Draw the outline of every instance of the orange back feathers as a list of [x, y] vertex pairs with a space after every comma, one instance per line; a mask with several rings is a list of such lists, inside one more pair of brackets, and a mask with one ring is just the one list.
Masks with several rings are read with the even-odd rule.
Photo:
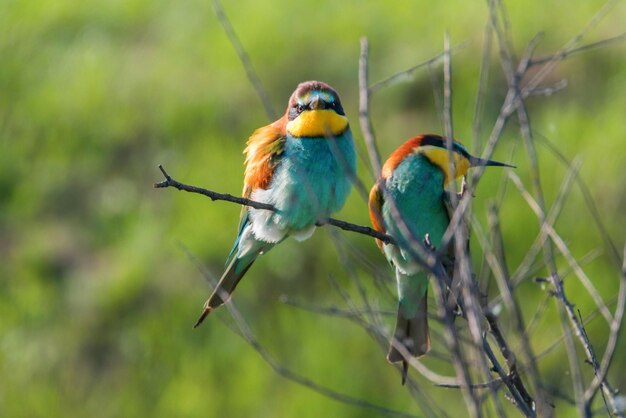
[[[384, 198], [378, 186], [377, 182], [372, 188], [370, 192], [368, 202], [369, 214], [373, 229], [379, 232], [386, 233], [384, 222], [382, 214], [382, 207], [384, 202]], [[383, 242], [376, 238], [376, 243], [382, 251], [383, 246]]]
[[243, 151], [246, 155], [245, 161], [244, 196], [249, 196], [252, 190], [258, 188], [265, 189], [269, 186], [276, 164], [275, 157], [281, 154], [283, 149], [285, 137], [285, 128], [287, 119], [284, 117], [271, 124], [257, 129], [250, 137], [247, 143], [247, 148]]

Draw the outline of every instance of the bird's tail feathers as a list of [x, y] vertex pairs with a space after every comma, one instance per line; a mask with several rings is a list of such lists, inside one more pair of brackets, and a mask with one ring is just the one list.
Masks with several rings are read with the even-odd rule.
[[406, 369], [408, 361], [406, 354], [415, 357], [419, 357], [427, 353], [430, 348], [430, 341], [427, 314], [427, 294], [423, 294], [425, 295], [420, 299], [418, 308], [414, 316], [410, 317], [404, 313], [406, 311], [399, 306], [395, 330], [392, 343], [387, 356], [387, 360], [392, 363], [402, 362], [404, 367], [403, 376], [403, 385], [406, 377]]
[[194, 328], [200, 325], [212, 310], [222, 305], [228, 300], [238, 284], [259, 255], [268, 251], [275, 245], [255, 240], [251, 243], [248, 239], [243, 249], [240, 245], [237, 254], [233, 257], [219, 281], [213, 292], [206, 302], [202, 314], [196, 322]]

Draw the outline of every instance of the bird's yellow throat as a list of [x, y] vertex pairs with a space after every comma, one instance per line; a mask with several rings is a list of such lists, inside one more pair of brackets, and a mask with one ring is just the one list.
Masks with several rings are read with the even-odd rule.
[[329, 109], [319, 109], [306, 111], [302, 113], [295, 119], [289, 122], [286, 126], [287, 132], [296, 137], [319, 137], [338, 136], [344, 132], [348, 124], [347, 118], [338, 114], [334, 111]]
[[[450, 154], [448, 149], [430, 146], [422, 146], [417, 149], [418, 153], [422, 154], [428, 158], [430, 162], [436, 165], [443, 171], [445, 176], [444, 181], [444, 186], [452, 180], [452, 174], [450, 170], [449, 159]], [[452, 152], [452, 157], [453, 155], [456, 170], [455, 177], [458, 178], [465, 175], [471, 166], [471, 164], [469, 160], [457, 152]]]

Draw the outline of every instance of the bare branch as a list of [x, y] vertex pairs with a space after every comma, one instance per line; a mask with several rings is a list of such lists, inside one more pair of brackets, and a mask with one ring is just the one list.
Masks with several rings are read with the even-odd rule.
[[[573, 306], [567, 297], [561, 279], [557, 280], [553, 277], [550, 281], [554, 288], [554, 293], [562, 309], [570, 323], [584, 350], [588, 362], [597, 368], [593, 348], [588, 338], [584, 329], [584, 325], [580, 321], [574, 310]], [[541, 207], [524, 187], [519, 178], [515, 174], [510, 173], [511, 177], [521, 194], [539, 218], [543, 218], [541, 211]], [[578, 393], [582, 389], [577, 389], [576, 394], [576, 401], [581, 415], [585, 416], [589, 414], [590, 402], [593, 397], [589, 395], [585, 397], [584, 393]], [[616, 412], [615, 401], [615, 392], [604, 378], [600, 381], [600, 385], [614, 413]], [[580, 376], [580, 370], [577, 370], [577, 375], [573, 380], [576, 385], [582, 385], [582, 380]], [[564, 332], [565, 339], [567, 348], [568, 334]]]
[[[576, 175], [575, 179], [579, 189], [583, 196], [586, 205], [599, 232], [601, 237], [605, 244], [607, 252], [612, 262], [616, 268], [622, 267], [622, 260], [615, 244], [612, 240], [605, 226], [604, 225], [595, 200], [586, 184], [580, 175]], [[548, 140], [548, 138], [535, 130], [532, 131], [535, 137], [552, 152], [561, 163], [567, 167], [571, 167], [572, 163], [557, 147]]]
[[[474, 122], [475, 145], [480, 143], [480, 117], [488, 73], [488, 60], [494, 33], [497, 40], [502, 68], [508, 85], [508, 90], [481, 156], [490, 159], [507, 123], [515, 113], [530, 162], [532, 193], [525, 190], [518, 177], [510, 176], [539, 219], [540, 231], [524, 259], [512, 276], [508, 272], [496, 205], [491, 206], [489, 211], [493, 245], [478, 227], [478, 233], [485, 255], [485, 272], [491, 269], [501, 293], [490, 306], [503, 300], [513, 320], [515, 336], [520, 338], [519, 361], [507, 341], [495, 313], [485, 308], [472, 276], [472, 267], [466, 245], [470, 233], [463, 226], [471, 215], [470, 199], [456, 200], [456, 193], [452, 193], [453, 215], [438, 253], [422, 243], [422, 237], [413, 237], [393, 200], [389, 199], [392, 216], [400, 231], [402, 242], [398, 244], [435, 276], [439, 313], [446, 343], [452, 355], [450, 359], [456, 371], [456, 378], [439, 375], [406, 353], [409, 364], [435, 385], [462, 389], [471, 416], [480, 416], [485, 402], [492, 401], [498, 415], [504, 416], [498, 395], [500, 390], [527, 416], [551, 416], [554, 406], [545, 399], [547, 394], [559, 397], [576, 404], [581, 415], [589, 416], [595, 395], [600, 389], [612, 413], [616, 413], [615, 392], [606, 380], [621, 332], [626, 304], [626, 263], [622, 268], [617, 306], [613, 314], [582, 269], [582, 259], [576, 260], [554, 226], [573, 181], [577, 181], [613, 261], [621, 265], [622, 260], [603, 225], [590, 193], [578, 175], [578, 162], [571, 163], [556, 150], [555, 154], [568, 168], [568, 175], [550, 211], [546, 207], [530, 118], [524, 100], [531, 96], [548, 96], [565, 88], [568, 81], [562, 80], [552, 85], [542, 85], [546, 77], [560, 61], [576, 54], [626, 39], [626, 33], [597, 42], [577, 47], [583, 36], [605, 15], [616, 1], [609, 0], [584, 29], [555, 53], [546, 57], [532, 58], [541, 36], [536, 36], [528, 45], [521, 59], [517, 60], [512, 46], [511, 33], [504, 5], [500, 0], [488, 0], [490, 21], [486, 29], [479, 87]], [[549, 272], [548, 283], [561, 317], [562, 335], [568, 355], [576, 399], [548, 388], [539, 377], [537, 362], [546, 352], [534, 356], [529, 340], [534, 321], [527, 328], [515, 295], [516, 285], [546, 265]], [[367, 38], [362, 38], [359, 65], [359, 121], [375, 177], [380, 173], [381, 162], [370, 114], [370, 98], [375, 92], [410, 76], [420, 68], [444, 61], [444, 93], [439, 102], [446, 137], [451, 140], [453, 136], [450, 44], [446, 33], [444, 51], [431, 59], [369, 86], [368, 64], [369, 52]], [[388, 313], [373, 303], [346, 251], [335, 240], [342, 264], [354, 282], [360, 297], [357, 302], [336, 284], [349, 309], [304, 307], [316, 313], [344, 317], [366, 330], [375, 340], [384, 345], [389, 338], [380, 317]], [[609, 340], [600, 364], [596, 358], [582, 316], [576, 314], [564, 291], [563, 278], [571, 271], [575, 272], [597, 305], [599, 314], [609, 323]], [[335, 392], [287, 369], [271, 358], [250, 332], [243, 329], [233, 314], [245, 339], [278, 374], [339, 401], [364, 407], [390, 416], [410, 416]], [[238, 55], [270, 118], [275, 118], [259, 79], [218, 0], [214, 0], [216, 14]], [[170, 187], [264, 210], [277, 211], [274, 206], [177, 182], [159, 166], [165, 178], [156, 188]], [[470, 336], [454, 322], [456, 313], [445, 307], [444, 298], [457, 274], [463, 282], [459, 306]], [[327, 224], [393, 243], [393, 238], [366, 227], [331, 218], [318, 222], [318, 226]], [[585, 391], [573, 336], [578, 338], [595, 375]], [[442, 263], [443, 250], [453, 239], [455, 244], [456, 268], [454, 278]], [[485, 169], [481, 167], [473, 171], [468, 193], [472, 195]], [[409, 377], [409, 387], [417, 403], [432, 402], [426, 394], [416, 395], [417, 387]], [[556, 262], [562, 255], [567, 264], [566, 268], [558, 270]], [[485, 383], [472, 383], [478, 370], [488, 378], [477, 379]], [[499, 350], [507, 365], [500, 365], [494, 349]], [[486, 319], [493, 338], [487, 336], [483, 330]], [[354, 176], [353, 180], [363, 195], [366, 191]], [[528, 379], [530, 391], [525, 388], [522, 377]], [[438, 411], [430, 415], [445, 416], [445, 411]], [[435, 358], [450, 358], [437, 352]], [[505, 188], [508, 180], [505, 176], [501, 190]], [[543, 254], [543, 266], [536, 258]], [[380, 288], [387, 288], [386, 283], [379, 283]], [[481, 387], [490, 390], [477, 393]], [[341, 236], [332, 229], [333, 237]], [[544, 309], [550, 299], [546, 295]], [[535, 318], [542, 315], [541, 307]]]
[[[414, 415], [394, 410], [369, 402], [365, 400], [341, 393], [318, 383], [288, 368], [273, 358], [261, 343], [255, 336], [247, 323], [237, 308], [234, 302], [231, 299], [224, 303], [238, 328], [237, 334], [243, 338], [261, 357], [274, 372], [286, 379], [320, 394], [328, 398], [339, 402], [379, 413], [384, 416], [393, 417], [418, 418]], [[217, 282], [206, 269], [204, 269], [199, 260], [184, 247], [183, 250], [191, 261], [195, 263], [200, 272], [208, 282], [215, 286]]]
[[[375, 93], [376, 91], [380, 90], [407, 78], [413, 75], [417, 70], [425, 67], [429, 67], [441, 61], [444, 56], [445, 52], [443, 52], [428, 60], [424, 61], [409, 68], [408, 69], [394, 74], [385, 79], [375, 83], [369, 87], [369, 91], [370, 95]], [[450, 51], [455, 51], [465, 48], [466, 43], [464, 42], [451, 48]]]
[[[450, 311], [446, 309], [445, 288], [444, 284], [438, 277], [433, 281], [437, 302], [439, 316], [443, 318], [446, 342], [450, 351], [452, 352], [452, 360], [455, 371], [460, 382], [461, 388], [468, 410], [469, 415], [472, 417], [482, 416], [476, 395], [472, 389], [472, 384], [468, 367], [464, 358], [459, 342], [459, 338], [454, 323], [454, 319]], [[445, 270], [442, 274], [445, 275]]]
[[[255, 201], [245, 198], [216, 192], [202, 188], [185, 184], [177, 181], [170, 176], [161, 165], [158, 166], [164, 176], [165, 180], [154, 184], [154, 188], [165, 188], [172, 187], [179, 190], [204, 195], [214, 201], [218, 200], [230, 202], [259, 209], [277, 212], [277, 210], [273, 205]], [[320, 220], [315, 225], [322, 226], [327, 224], [344, 230], [354, 232], [372, 237], [380, 240], [386, 243], [394, 243], [393, 238], [387, 235], [372, 229], [372, 228], [332, 218]]]
[[486, 317], [490, 327], [491, 332], [497, 342], [506, 361], [509, 372], [507, 378], [511, 380], [513, 387], [518, 391], [520, 396], [523, 400], [525, 405], [530, 406], [532, 412], [534, 401], [526, 389], [522, 381], [517, 368], [517, 360], [515, 354], [511, 351], [499, 326], [496, 316], [491, 313], [487, 313]]
[[[509, 95], [512, 99], [511, 103], [517, 111], [520, 127], [531, 165], [532, 182], [536, 200], [534, 203], [537, 215], [542, 226], [546, 224], [545, 205], [535, 150], [532, 140], [532, 135], [527, 111], [523, 100], [552, 69], [553, 62], [545, 66], [533, 77], [524, 90], [520, 90], [519, 82], [529, 65], [532, 53], [534, 49], [534, 42], [529, 46], [527, 54], [521, 61], [514, 75], [512, 72], [510, 48], [507, 41], [499, 30], [493, 1], [490, 5], [493, 25], [498, 37], [503, 65], [509, 84]], [[585, 415], [585, 406], [582, 397], [582, 383], [579, 367], [576, 360], [576, 352], [571, 339], [566, 334], [566, 345], [572, 373], [572, 380], [576, 394], [576, 402], [581, 415]], [[562, 283], [557, 272], [550, 242], [545, 241], [543, 245], [544, 259], [550, 272], [551, 282], [557, 294], [562, 293]], [[573, 318], [563, 293], [563, 297], [559, 298], [563, 303], [560, 310], [564, 332], [568, 316], [574, 324], [577, 318]], [[568, 44], [568, 49], [576, 43], [588, 29], [594, 25], [608, 10], [609, 2], [602, 10], [579, 35]]]
[[[547, 347], [545, 348], [536, 356], [537, 360], [541, 359], [545, 357], [553, 351], [564, 341], [565, 335], [561, 335]], [[587, 326], [590, 323], [594, 320], [600, 315], [598, 309], [593, 310], [583, 319], [583, 325]], [[546, 284], [548, 283], [548, 279], [539, 277], [535, 279], [537, 283]], [[550, 298], [555, 296], [552, 289], [546, 289], [546, 297]], [[571, 329], [568, 329], [567, 332], [570, 336], [575, 334], [575, 330]], [[607, 305], [614, 305], [616, 301], [616, 297], [612, 302]]]
[[489, 359], [495, 372], [499, 375], [501, 380], [510, 388], [511, 398], [509, 398], [515, 406], [517, 406], [526, 417], [534, 417], [535, 415], [534, 411], [527, 406], [525, 402], [524, 403], [522, 394], [518, 391], [516, 386], [511, 378], [511, 375], [507, 375], [503, 368], [500, 365], [491, 347], [488, 343], [486, 339], [483, 340], [483, 348], [486, 355]]
[[482, 118], [485, 105], [485, 93], [487, 90], [487, 84], [489, 73], [489, 64], [493, 38], [491, 26], [488, 23], [485, 27], [484, 40], [483, 39], [482, 53], [478, 90], [476, 97], [472, 127], [473, 139], [473, 153], [478, 154], [481, 148], [482, 142], [481, 127], [482, 129]]
[[528, 91], [529, 96], [550, 96], [564, 89], [569, 85], [566, 79], [563, 79], [558, 82], [550, 86], [539, 87], [535, 87], [534, 89]]
[[565, 59], [577, 54], [606, 46], [615, 43], [623, 42], [626, 38], [626, 33], [622, 33], [622, 34], [609, 38], [582, 46], [580, 47], [567, 50], [562, 50], [554, 54], [548, 56], [532, 59], [529, 63], [530, 66], [541, 65], [552, 61]]
[[623, 327], [624, 314], [626, 306], [626, 245], [624, 251], [624, 260], [620, 277], [620, 284], [617, 299], [617, 305], [613, 319], [610, 324], [608, 342], [599, 368], [596, 372], [595, 376], [589, 387], [585, 392], [585, 400], [589, 406], [602, 383], [606, 381], [606, 376], [613, 359], [617, 345], [618, 340]]
[[[565, 45], [561, 50], [554, 54], [550, 60], [546, 61], [539, 71], [537, 71], [520, 92], [522, 97], [526, 97], [529, 91], [534, 90], [545, 77], [553, 71], [557, 64], [565, 58], [569, 52], [573, 50], [586, 34], [602, 20], [616, 4], [618, 0], [608, 0], [590, 20], [585, 27], [581, 30], [569, 41]], [[530, 65], [531, 61], [530, 59], [527, 64]]]
[[361, 40], [361, 49], [359, 61], [359, 118], [361, 129], [370, 159], [370, 163], [374, 173], [374, 178], [377, 178], [381, 171], [381, 161], [380, 154], [377, 147], [369, 110], [369, 102], [370, 90], [368, 86], [368, 64], [369, 46], [367, 38], [363, 37]]
[[[456, 167], [455, 160], [452, 155], [452, 146], [454, 138], [454, 131], [452, 111], [452, 97], [453, 91], [451, 86], [452, 80], [452, 73], [449, 32], [446, 32], [444, 36], [444, 85], [443, 108], [443, 117], [446, 142], [446, 146], [448, 150], [449, 169], [451, 178], [456, 180]], [[453, 180], [449, 185], [450, 189], [450, 199], [452, 204], [452, 208], [455, 209], [457, 204], [456, 184]], [[463, 240], [464, 236], [459, 238]]]
[[213, 4], [217, 18], [236, 52], [250, 82], [261, 100], [262, 104], [269, 119], [273, 120], [277, 119], [277, 115], [271, 105], [268, 94], [261, 81], [248, 55], [224, 11], [222, 6], [220, 0], [213, 0]]
[[[386, 345], [389, 336], [381, 333], [381, 328], [368, 322], [362, 318], [362, 314], [370, 314], [374, 313], [395, 316], [395, 312], [387, 311], [380, 311], [376, 312], [366, 309], [358, 309], [355, 307], [348, 311], [339, 308], [334, 306], [328, 307], [315, 307], [292, 301], [287, 298], [282, 298], [281, 301], [289, 305], [306, 311], [318, 314], [336, 317], [345, 318], [355, 323], [373, 335], [380, 335]], [[433, 371], [424, 365], [419, 359], [411, 358], [410, 365], [418, 371], [423, 376], [436, 386], [450, 388], [459, 388], [460, 385], [455, 377], [444, 376]], [[472, 386], [476, 388], [485, 387], [492, 383], [497, 383], [493, 381]], [[396, 348], [399, 350], [406, 349], [403, 345], [398, 344]], [[411, 355], [407, 353], [407, 358]]]
[[[534, 354], [530, 343], [526, 337], [524, 321], [521, 309], [513, 295], [505, 258], [503, 238], [501, 234], [499, 217], [496, 205], [490, 205], [488, 218], [494, 244], [494, 250], [485, 242], [483, 246], [486, 251], [488, 260], [492, 266], [500, 292], [513, 319], [516, 331], [521, 341], [521, 351], [523, 355], [528, 373], [531, 389], [537, 394], [540, 390], [540, 378]], [[488, 311], [486, 315], [487, 319], [499, 345], [502, 353], [506, 360], [510, 375], [522, 397], [527, 404], [532, 406], [534, 402], [526, 390], [519, 378], [515, 356], [510, 350], [500, 330], [495, 316], [492, 311]]]

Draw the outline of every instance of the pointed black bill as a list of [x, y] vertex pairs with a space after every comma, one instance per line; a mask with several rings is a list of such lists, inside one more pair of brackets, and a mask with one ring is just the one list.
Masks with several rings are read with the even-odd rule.
[[488, 160], [476, 157], [470, 156], [470, 160], [471, 166], [475, 167], [478, 166], [494, 166], [503, 167], [516, 168], [516, 166], [504, 163], [491, 160]]

